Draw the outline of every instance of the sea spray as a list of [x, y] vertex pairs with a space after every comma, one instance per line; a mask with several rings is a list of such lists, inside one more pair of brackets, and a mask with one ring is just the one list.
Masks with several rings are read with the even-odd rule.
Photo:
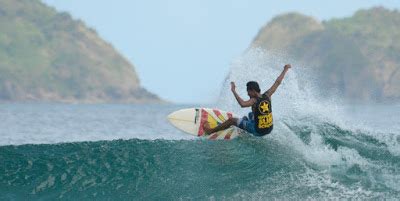
[[[283, 54], [272, 53], [257, 49], [249, 49], [247, 52], [233, 62], [229, 75], [223, 84], [220, 98], [217, 105], [245, 116], [250, 108], [241, 109], [231, 93], [229, 83], [232, 81], [236, 82], [237, 89], [242, 98], [248, 98], [245, 88], [246, 82], [253, 80], [258, 81], [263, 93], [271, 86], [282, 70], [285, 63], [292, 63], [292, 66], [281, 85], [272, 97], [272, 108], [275, 124], [273, 133], [265, 138], [289, 147], [302, 154], [305, 161], [313, 165], [309, 167], [324, 169], [332, 174], [341, 174], [341, 177], [346, 177], [349, 171], [356, 170], [367, 176], [360, 178], [365, 185], [376, 185], [386, 183], [390, 186], [400, 185], [400, 181], [391, 180], [389, 182], [379, 179], [389, 172], [400, 172], [399, 163], [392, 161], [399, 156], [399, 130], [392, 132], [380, 132], [371, 127], [366, 126], [362, 119], [356, 118], [347, 112], [348, 107], [340, 97], [340, 94], [333, 89], [320, 89], [315, 78], [317, 74], [312, 67], [297, 63]], [[384, 159], [378, 160], [369, 154], [378, 154], [379, 151], [383, 155]], [[331, 90], [330, 96], [321, 96], [320, 90]], [[385, 160], [385, 154], [390, 160]]]
[[[300, 148], [306, 157], [314, 153], [314, 157], [308, 157], [313, 160], [318, 155], [323, 154], [318, 158], [330, 158], [333, 162], [338, 156], [334, 157], [330, 152], [328, 147], [323, 144], [319, 134], [315, 132], [315, 127], [313, 122], [331, 122], [337, 119], [338, 112], [337, 105], [328, 100], [323, 100], [317, 96], [317, 88], [315, 85], [315, 80], [310, 67], [302, 66], [296, 63], [291, 59], [284, 59], [288, 57], [281, 53], [272, 53], [266, 52], [260, 49], [249, 49], [245, 54], [233, 62], [229, 75], [225, 81], [218, 105], [227, 107], [240, 114], [245, 114], [244, 111], [250, 112], [248, 108], [244, 110], [239, 108], [229, 89], [229, 83], [232, 81], [236, 82], [239, 93], [244, 98], [248, 98], [246, 93], [245, 86], [246, 82], [253, 80], [258, 81], [263, 92], [267, 90], [271, 86], [282, 71], [283, 67], [286, 63], [292, 63], [292, 67], [288, 72], [283, 82], [275, 93], [272, 98], [272, 110], [274, 115], [275, 127], [273, 132], [278, 134], [270, 136], [283, 143], [297, 144], [293, 147]], [[289, 128], [300, 125], [300, 129], [309, 129], [309, 135], [313, 145], [307, 146], [302, 142], [300, 134], [295, 133]], [[285, 137], [277, 133], [286, 133]]]

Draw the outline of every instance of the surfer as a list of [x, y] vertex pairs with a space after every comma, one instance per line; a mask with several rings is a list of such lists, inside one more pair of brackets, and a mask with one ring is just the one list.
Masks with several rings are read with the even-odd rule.
[[256, 136], [263, 136], [268, 134], [272, 131], [273, 127], [273, 121], [271, 103], [271, 97], [282, 82], [285, 75], [291, 66], [290, 64], [286, 64], [283, 70], [274, 83], [267, 91], [262, 94], [260, 92], [259, 84], [254, 81], [250, 81], [246, 84], [247, 88], [247, 92], [250, 99], [245, 101], [240, 97], [236, 91], [236, 87], [234, 82], [231, 82], [231, 90], [237, 101], [242, 108], [247, 107], [251, 107], [252, 109], [248, 116], [249, 117], [245, 116], [241, 118], [230, 118], [226, 121], [214, 128], [211, 128], [209, 124], [205, 123], [203, 126], [205, 133], [208, 134], [214, 133], [228, 128], [231, 126], [236, 126]]

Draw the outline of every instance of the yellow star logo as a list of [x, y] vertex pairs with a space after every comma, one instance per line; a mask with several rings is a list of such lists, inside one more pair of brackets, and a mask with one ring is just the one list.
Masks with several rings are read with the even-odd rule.
[[262, 111], [260, 112], [264, 113], [269, 112], [269, 104], [265, 102], [262, 102], [260, 106], [260, 108]]

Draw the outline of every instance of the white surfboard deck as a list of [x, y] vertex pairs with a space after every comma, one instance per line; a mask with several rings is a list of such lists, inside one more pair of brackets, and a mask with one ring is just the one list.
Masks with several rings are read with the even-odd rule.
[[220, 110], [216, 109], [204, 108], [189, 108], [176, 111], [168, 115], [169, 122], [177, 128], [187, 133], [195, 136], [202, 137], [213, 140], [217, 140], [221, 139], [228, 140], [233, 139], [239, 136], [241, 134], [246, 132], [241, 129], [233, 126], [225, 130], [214, 133], [207, 135], [204, 133], [203, 126], [204, 123], [209, 123], [211, 128], [213, 128], [232, 117], [236, 117], [233, 113]]

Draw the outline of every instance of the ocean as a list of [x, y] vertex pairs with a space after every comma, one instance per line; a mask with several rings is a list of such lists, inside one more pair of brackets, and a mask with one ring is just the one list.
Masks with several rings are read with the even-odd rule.
[[306, 67], [302, 68], [295, 64], [272, 99], [272, 109], [274, 117], [274, 130], [270, 135], [260, 138], [246, 136], [227, 141], [209, 141], [185, 134], [171, 126], [166, 119], [167, 114], [179, 109], [197, 106], [213, 107], [243, 115], [247, 115], [248, 109], [239, 107], [229, 90], [229, 81], [236, 81], [238, 92], [246, 98], [245, 81], [258, 80], [264, 89], [270, 85], [282, 69], [282, 61], [257, 53], [252, 53], [233, 62], [229, 75], [221, 86], [222, 90], [214, 104], [202, 105], [142, 105], [120, 104], [28, 104], [0, 104], [0, 200], [212, 200], [329, 200], [346, 199], [369, 200], [396, 200], [400, 198], [400, 103], [383, 104], [371, 103], [365, 104], [345, 103], [338, 94], [322, 97], [317, 94], [315, 85]]
[[390, 105], [347, 107], [348, 120], [361, 118], [366, 126], [346, 128], [333, 122], [319, 120], [314, 117], [298, 119], [276, 117], [275, 122], [276, 127], [272, 134], [264, 138], [244, 137], [228, 141], [212, 141], [200, 139], [183, 133], [170, 126], [165, 118], [167, 114], [181, 108], [192, 107], [188, 105], [73, 105], [51, 104], [2, 104], [0, 108], [0, 200], [52, 200], [56, 199], [77, 200], [113, 200], [117, 199], [140, 200], [241, 200], [288, 199], [326, 199], [345, 198], [368, 199], [395, 199], [400, 197], [400, 117], [400, 105]]

